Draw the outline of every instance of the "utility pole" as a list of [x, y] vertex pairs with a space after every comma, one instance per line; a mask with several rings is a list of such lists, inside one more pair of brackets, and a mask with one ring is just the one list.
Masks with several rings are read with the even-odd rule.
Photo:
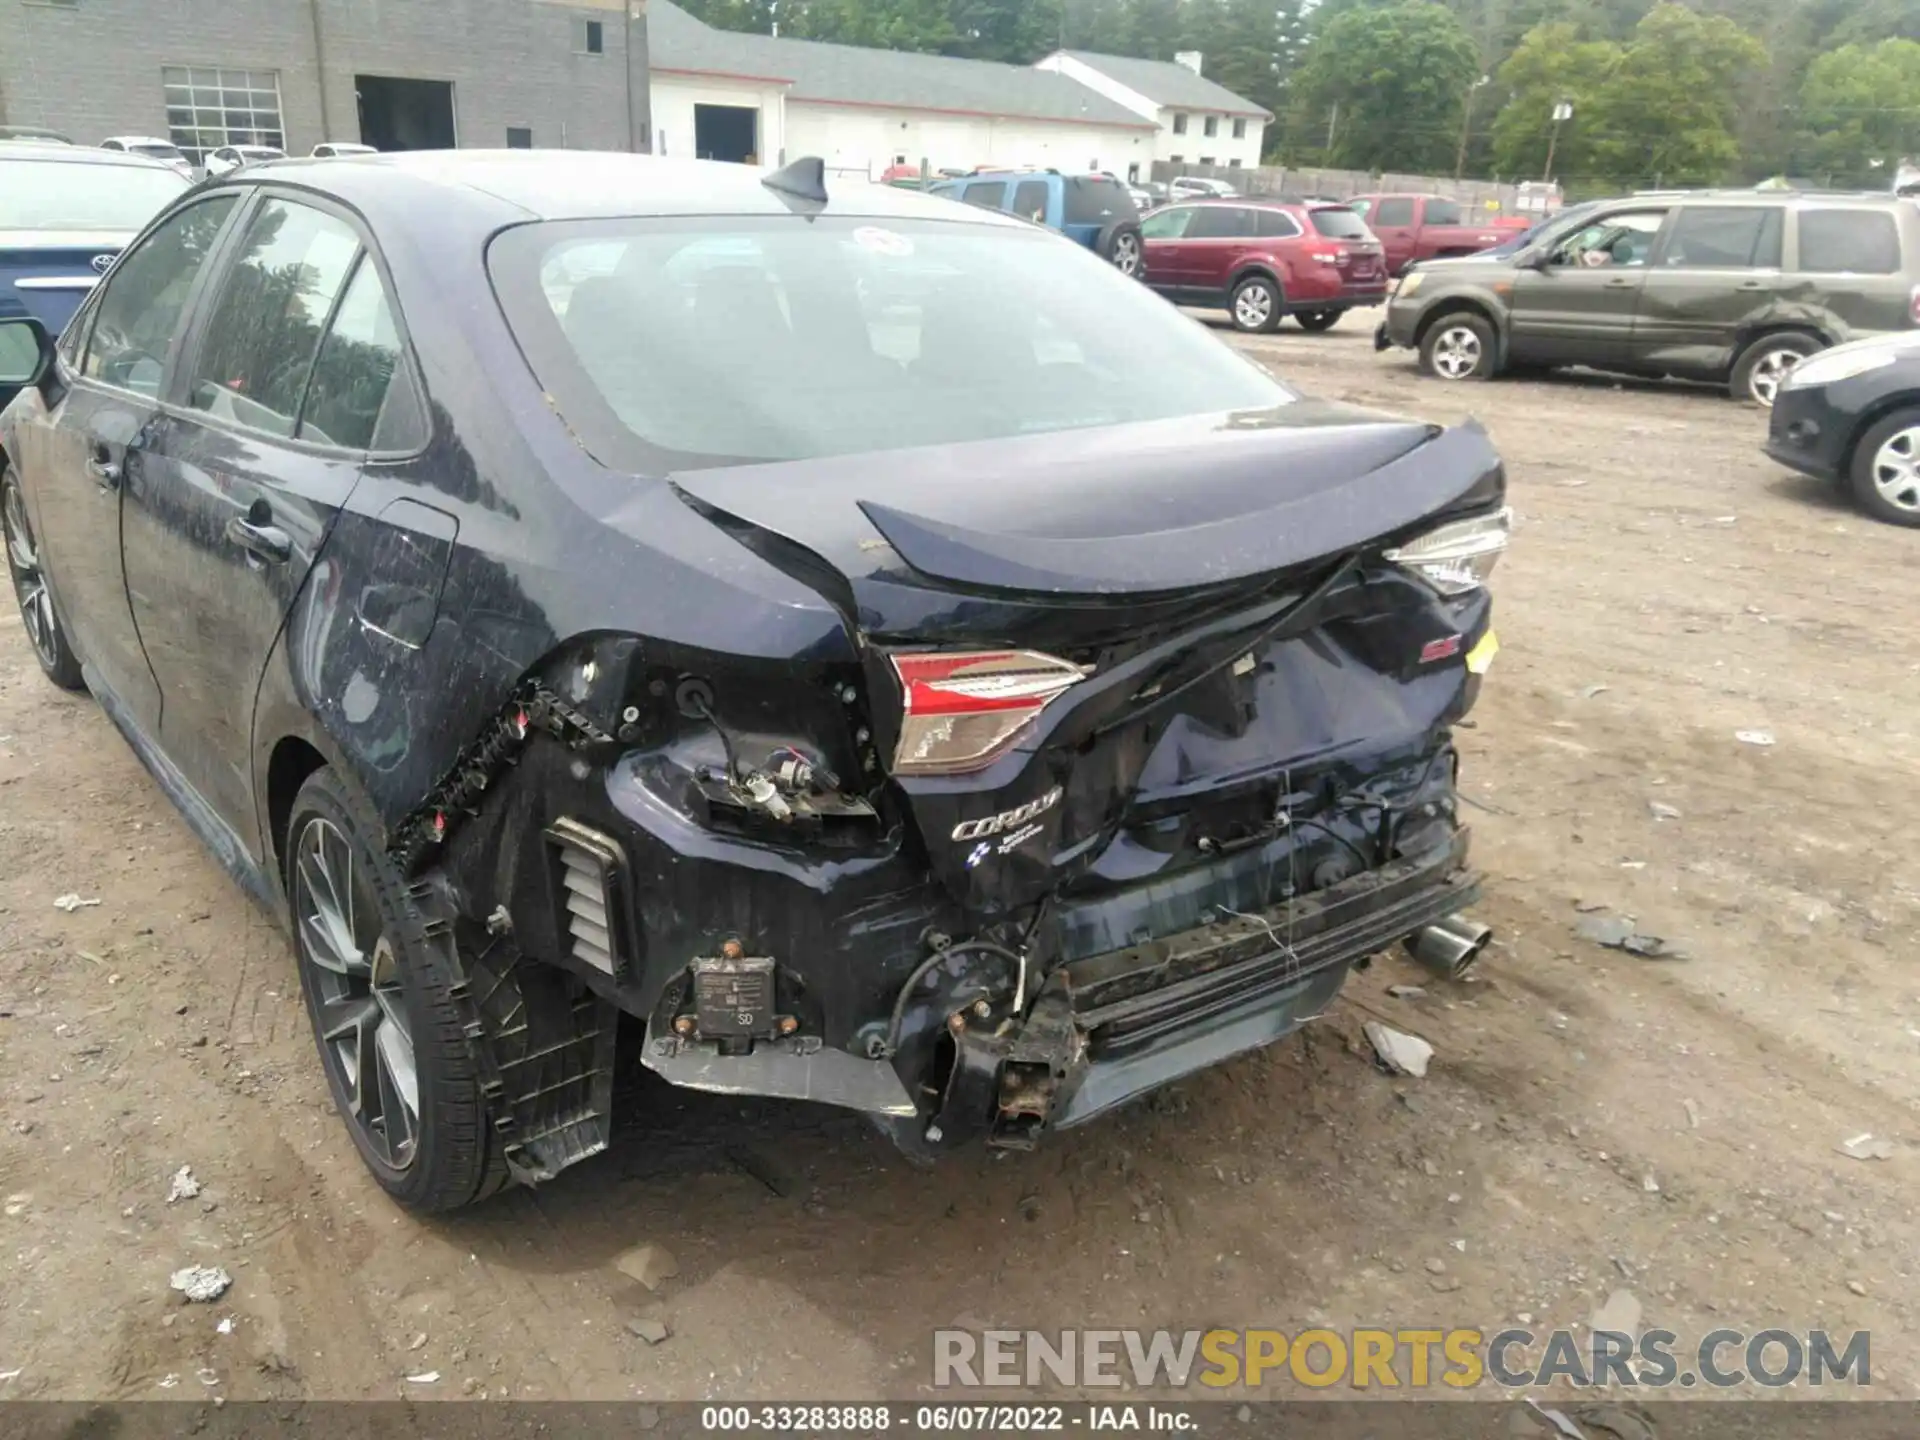
[[1337, 99], [1332, 105], [1328, 125], [1326, 144], [1326, 150], [1330, 154], [1334, 145], [1339, 109], [1339, 103]]
[[1546, 182], [1551, 182], [1558, 132], [1561, 124], [1572, 117], [1573, 108], [1570, 102], [1560, 101], [1554, 107], [1552, 114], [1552, 124], [1546, 162], [1542, 178]]
[[1483, 75], [1469, 86], [1465, 95], [1463, 121], [1456, 159], [1455, 180], [1460, 179], [1463, 175], [1475, 99], [1479, 89], [1490, 83], [1490, 75]]
[[646, 0], [625, 0], [625, 92], [629, 151], [633, 153], [651, 153], [653, 149], [651, 126], [650, 91], [650, 52], [647, 29]]

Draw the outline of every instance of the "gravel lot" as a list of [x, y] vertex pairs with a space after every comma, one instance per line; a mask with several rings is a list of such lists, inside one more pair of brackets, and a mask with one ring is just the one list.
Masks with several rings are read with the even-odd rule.
[[[435, 1224], [399, 1213], [364, 1175], [326, 1099], [285, 941], [205, 857], [98, 710], [43, 683], [10, 605], [0, 623], [0, 1239], [13, 1261], [0, 1316], [0, 1397], [913, 1397], [926, 1393], [933, 1327], [1483, 1325], [1580, 1323], [1616, 1287], [1684, 1338], [1721, 1326], [1872, 1328], [1874, 1394], [1920, 1395], [1914, 1346], [1920, 909], [1910, 804], [1920, 792], [1920, 628], [1914, 625], [1917, 535], [1874, 524], [1759, 455], [1760, 416], [1710, 393], [1579, 378], [1448, 389], [1369, 347], [1370, 318], [1331, 331], [1236, 341], [1310, 392], [1451, 420], [1476, 413], [1508, 456], [1522, 529], [1495, 582], [1503, 650], [1463, 748], [1497, 944], [1471, 984], [1439, 985], [1395, 955], [1375, 964], [1310, 1032], [1026, 1156], [913, 1171], [860, 1124], [823, 1111], [683, 1099], [640, 1081], [612, 1153], [553, 1184]], [[1359, 1034], [1368, 1017], [1420, 1033], [1437, 1048], [1428, 1078], [1391, 1080], [1372, 1068]], [[1643, 959], [1578, 938], [1579, 905], [1610, 907], [1685, 956]], [[187, 1264], [225, 1265], [236, 1283], [217, 1304], [182, 1305], [167, 1276]], [[640, 1242], [669, 1249], [679, 1273], [651, 1295], [611, 1263]], [[1864, 1131], [1894, 1142], [1891, 1159], [1855, 1160], [1835, 1147]], [[169, 1177], [185, 1164], [204, 1190], [169, 1205]], [[672, 1334], [652, 1347], [626, 1327], [649, 1314]], [[73, 892], [101, 903], [64, 914], [53, 900]]]

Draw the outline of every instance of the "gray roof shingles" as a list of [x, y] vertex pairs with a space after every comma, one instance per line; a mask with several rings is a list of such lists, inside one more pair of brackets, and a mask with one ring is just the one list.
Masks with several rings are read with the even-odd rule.
[[1177, 63], [1068, 49], [1065, 54], [1097, 70], [1160, 105], [1175, 108], [1271, 118], [1271, 113], [1232, 91]]
[[667, 0], [653, 0], [647, 9], [650, 61], [652, 69], [787, 82], [790, 99], [977, 115], [992, 115], [1150, 130], [1152, 122], [1065, 76], [1026, 67], [908, 52], [881, 50], [720, 30], [702, 23]]

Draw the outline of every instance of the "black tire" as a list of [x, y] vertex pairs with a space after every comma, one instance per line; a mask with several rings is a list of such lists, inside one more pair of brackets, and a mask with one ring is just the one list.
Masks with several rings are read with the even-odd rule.
[[1781, 331], [1759, 336], [1742, 351], [1732, 370], [1729, 382], [1729, 392], [1732, 398], [1770, 408], [1779, 383], [1798, 360], [1825, 348], [1825, 342], [1818, 336], [1802, 331]]
[[1455, 311], [1436, 318], [1428, 327], [1421, 340], [1419, 355], [1421, 369], [1428, 375], [1452, 382], [1489, 380], [1497, 371], [1497, 341], [1492, 325], [1484, 318], [1471, 312]]
[[1277, 282], [1265, 274], [1252, 274], [1241, 279], [1232, 290], [1227, 309], [1235, 328], [1247, 333], [1270, 333], [1278, 328], [1284, 316], [1284, 297]]
[[1100, 254], [1124, 274], [1134, 278], [1143, 276], [1145, 268], [1145, 254], [1139, 226], [1127, 223], [1118, 223], [1110, 227], [1100, 240]]
[[[451, 990], [454, 980], [440, 941], [426, 938], [424, 919], [400, 873], [377, 843], [381, 828], [369, 810], [327, 769], [310, 776], [295, 799], [285, 839], [284, 882], [294, 928], [297, 963], [320, 1058], [334, 1101], [369, 1171], [388, 1194], [411, 1210], [426, 1213], [451, 1211], [494, 1194], [509, 1177]], [[417, 1114], [391, 1105], [404, 1093], [382, 1029], [395, 1023], [392, 1002], [402, 1003], [400, 1033], [410, 1032]], [[367, 965], [365, 998], [352, 994], [354, 977], [314, 958], [326, 950], [356, 952]], [[338, 900], [341, 888], [349, 898], [346, 922], [331, 931], [311, 918], [323, 887]], [[342, 1047], [358, 1050], [357, 1075], [375, 1070], [370, 1093], [359, 1103]], [[363, 1016], [335, 1042], [325, 1035], [355, 1012]], [[411, 1143], [402, 1143], [411, 1118]]]
[[5, 549], [7, 568], [28, 640], [41, 669], [54, 684], [72, 693], [86, 689], [81, 667], [61, 624], [27, 515], [24, 497], [16, 474], [10, 465], [0, 466], [0, 547]]
[[1315, 333], [1324, 332], [1336, 325], [1345, 312], [1338, 308], [1303, 311], [1296, 314], [1295, 318], [1303, 329]]
[[1855, 445], [1847, 479], [1855, 501], [1869, 515], [1888, 524], [1920, 528], [1920, 408], [1909, 407], [1891, 413], [1866, 430]]

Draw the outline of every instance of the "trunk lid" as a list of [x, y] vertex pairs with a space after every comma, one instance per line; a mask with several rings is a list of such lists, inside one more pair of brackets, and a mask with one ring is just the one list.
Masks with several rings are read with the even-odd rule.
[[57, 336], [131, 236], [124, 232], [0, 231], [0, 315], [29, 316], [38, 319]]
[[[1038, 650], [1083, 671], [997, 759], [970, 774], [892, 776], [940, 878], [973, 915], [1006, 915], [1078, 879], [1137, 880], [1176, 860], [1200, 818], [1225, 833], [1230, 813], [1266, 814], [1304, 771], [1375, 754], [1425, 752], [1441, 716], [1458, 709], [1464, 671], [1444, 677], [1414, 665], [1425, 642], [1459, 633], [1463, 622], [1376, 555], [1382, 539], [1404, 536], [1469, 497], [1491, 503], [1502, 485], [1498, 460], [1478, 427], [1447, 430], [1331, 404], [1304, 401], [1271, 411], [999, 440], [952, 447], [682, 473], [673, 484], [698, 510], [841, 605], [865, 645], [876, 748], [892, 758], [904, 704], [894, 656], [932, 650]], [[1165, 832], [1165, 848], [1122, 833], [1135, 823]]]

